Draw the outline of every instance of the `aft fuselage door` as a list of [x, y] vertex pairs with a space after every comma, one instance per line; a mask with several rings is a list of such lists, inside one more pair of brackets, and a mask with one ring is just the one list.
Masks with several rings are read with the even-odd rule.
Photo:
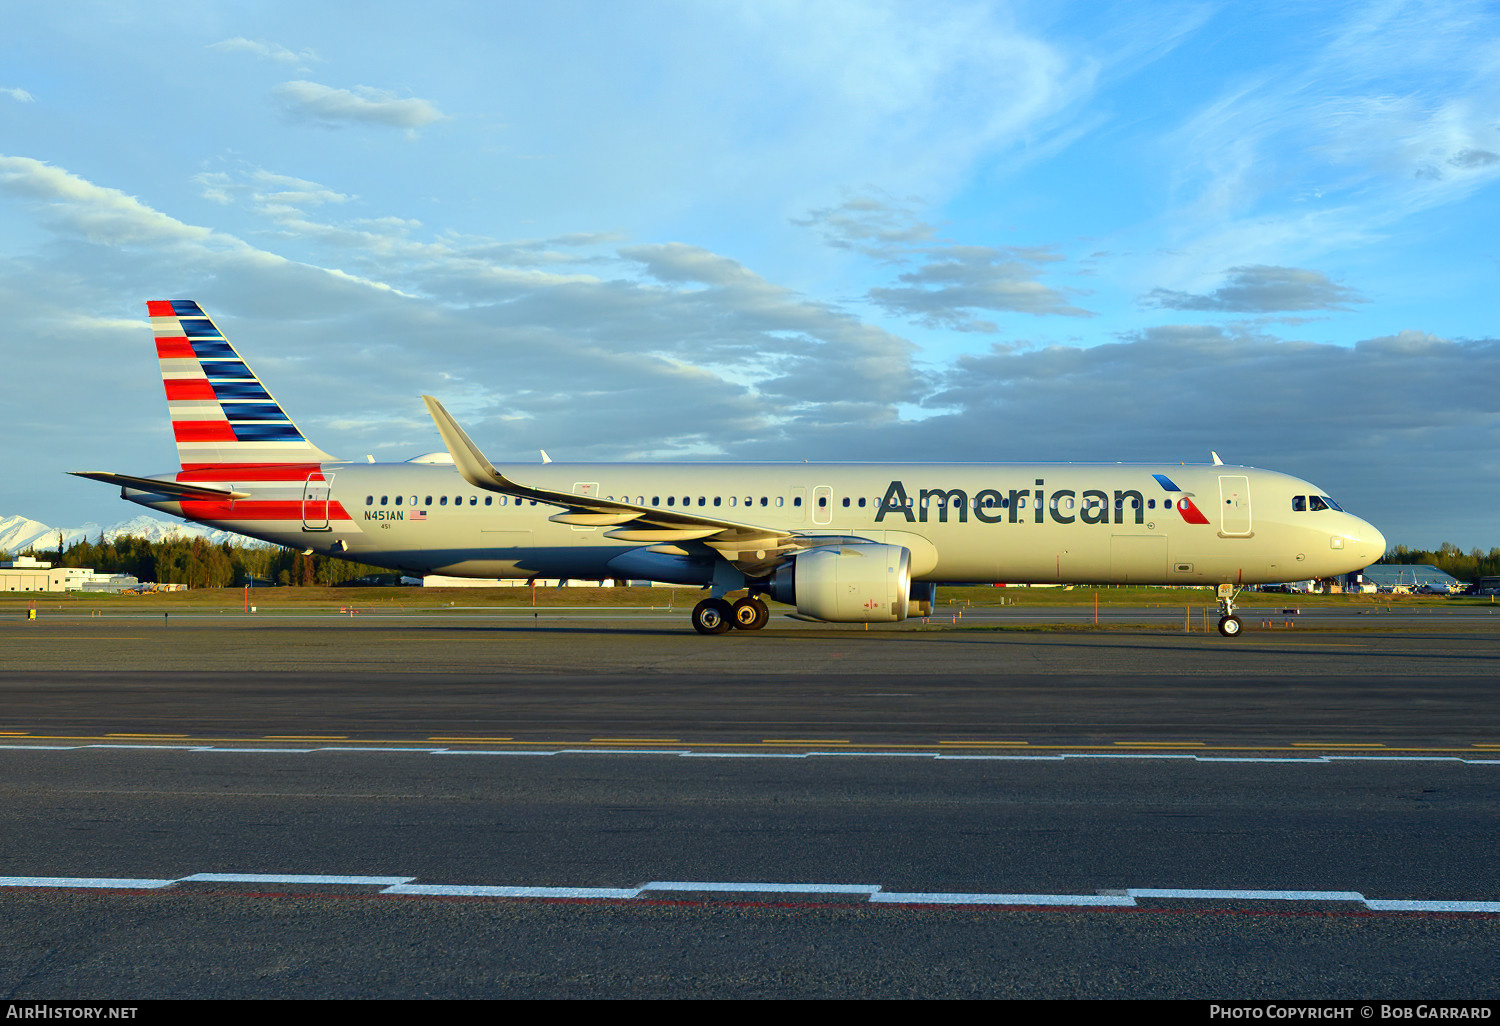
[[302, 503], [303, 532], [324, 532], [332, 530], [329, 515], [329, 507], [332, 477], [323, 480], [320, 475], [310, 476], [305, 482]]
[[1251, 503], [1248, 476], [1220, 476], [1220, 487], [1221, 535], [1228, 537], [1248, 537], [1252, 534]]

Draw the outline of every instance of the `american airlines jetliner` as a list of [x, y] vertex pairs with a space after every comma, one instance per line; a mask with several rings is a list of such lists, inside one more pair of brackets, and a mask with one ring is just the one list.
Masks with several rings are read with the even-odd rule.
[[1214, 463], [1210, 465], [951, 463], [597, 463], [494, 466], [435, 398], [423, 398], [447, 449], [396, 464], [338, 460], [308, 441], [197, 302], [149, 301], [148, 305], [181, 470], [147, 477], [92, 470], [74, 474], [121, 486], [121, 497], [170, 515], [296, 548], [417, 574], [494, 578], [640, 579], [701, 586], [710, 593], [691, 613], [700, 634], [763, 629], [770, 616], [765, 597], [794, 607], [800, 618], [834, 622], [892, 622], [931, 611], [937, 583], [952, 582], [1188, 584], [1216, 586], [1223, 636], [1241, 633], [1233, 600], [1244, 585], [1327, 577], [1362, 569], [1384, 554], [1384, 536], [1306, 481], [1270, 471]]

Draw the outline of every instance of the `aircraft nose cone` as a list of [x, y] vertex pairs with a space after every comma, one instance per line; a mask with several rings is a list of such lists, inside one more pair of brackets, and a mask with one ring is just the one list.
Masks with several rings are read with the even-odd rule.
[[1357, 556], [1365, 562], [1361, 565], [1369, 565], [1380, 561], [1386, 550], [1386, 540], [1383, 534], [1372, 525], [1362, 520], [1356, 519], [1356, 528], [1351, 533], [1354, 544], [1352, 546]]

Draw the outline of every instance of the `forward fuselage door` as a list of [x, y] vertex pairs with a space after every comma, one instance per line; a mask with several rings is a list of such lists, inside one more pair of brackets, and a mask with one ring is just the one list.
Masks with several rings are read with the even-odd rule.
[[1252, 534], [1251, 503], [1248, 476], [1226, 475], [1220, 477], [1220, 486], [1221, 534], [1227, 537], [1248, 537]]
[[304, 484], [302, 503], [303, 532], [324, 532], [332, 530], [330, 522], [329, 509], [332, 478], [323, 479], [321, 474], [309, 475]]

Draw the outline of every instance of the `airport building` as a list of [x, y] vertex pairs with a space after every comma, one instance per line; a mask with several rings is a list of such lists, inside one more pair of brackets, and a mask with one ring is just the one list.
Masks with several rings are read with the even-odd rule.
[[12, 561], [0, 562], [0, 592], [48, 592], [52, 593], [86, 591], [101, 592], [121, 592], [137, 587], [139, 580], [131, 575], [97, 573], [89, 568], [54, 568], [50, 562], [41, 561], [29, 556], [21, 556]]
[[1361, 577], [1365, 585], [1373, 584], [1379, 592], [1394, 592], [1400, 590], [1414, 592], [1430, 585], [1443, 587], [1450, 591], [1459, 591], [1465, 584], [1437, 567], [1423, 564], [1373, 564], [1354, 576]]

